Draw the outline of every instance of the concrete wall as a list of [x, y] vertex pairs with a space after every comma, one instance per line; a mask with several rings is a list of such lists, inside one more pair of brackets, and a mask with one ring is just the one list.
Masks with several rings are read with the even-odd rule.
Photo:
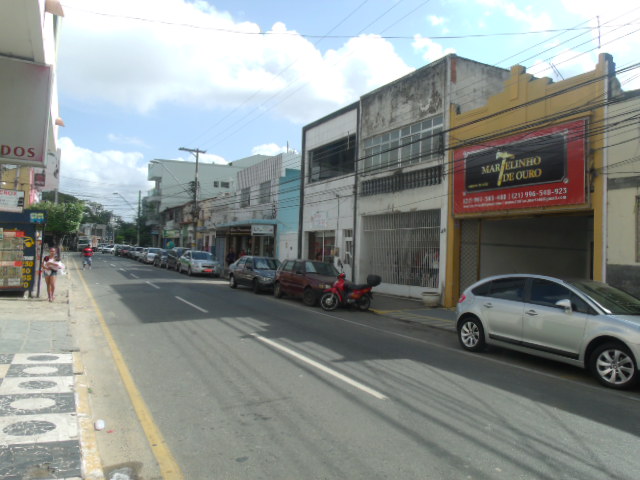
[[[640, 89], [620, 96], [621, 102], [612, 104], [608, 112], [610, 128], [607, 134], [607, 142], [610, 146], [607, 150], [607, 197], [606, 246], [606, 281], [611, 284], [640, 297], [640, 284], [638, 280], [640, 275], [638, 219], [637, 198], [640, 194], [640, 125], [637, 119], [637, 113], [640, 109]], [[615, 129], [611, 124], [615, 123]]]

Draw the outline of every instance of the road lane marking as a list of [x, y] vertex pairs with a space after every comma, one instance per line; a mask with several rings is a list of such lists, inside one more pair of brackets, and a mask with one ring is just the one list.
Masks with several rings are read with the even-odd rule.
[[321, 364], [278, 343], [254, 333], [249, 334], [258, 340], [292, 356], [297, 359], [310, 365], [328, 374], [333, 376], [346, 383], [381, 400], [389, 399], [385, 395], [367, 386], [340, 373]]
[[160, 287], [149, 281], [146, 281], [146, 283], [153, 287], [157, 289], [160, 289]]
[[131, 277], [136, 279], [140, 279], [139, 278], [136, 274], [131, 273]]
[[175, 296], [175, 298], [196, 309], [204, 313], [208, 313], [208, 311], [186, 300], [178, 296]]
[[139, 420], [152, 451], [157, 461], [164, 480], [184, 480], [184, 475], [153, 419], [152, 415], [135, 383], [132, 375], [112, 335], [105, 319], [81, 272], [79, 276], [85, 291], [93, 306], [105, 338], [111, 352], [113, 359], [122, 379], [124, 386], [128, 393], [133, 407]]

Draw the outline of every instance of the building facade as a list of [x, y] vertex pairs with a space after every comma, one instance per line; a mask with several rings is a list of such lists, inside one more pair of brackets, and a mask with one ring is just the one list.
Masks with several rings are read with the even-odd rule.
[[519, 66], [513, 67], [502, 91], [492, 97], [480, 108], [464, 112], [452, 110], [451, 127], [452, 147], [449, 166], [450, 205], [447, 286], [444, 305], [453, 306], [461, 291], [479, 278], [502, 273], [523, 272], [604, 280], [605, 273], [606, 243], [604, 223], [606, 213], [605, 194], [606, 183], [603, 174], [605, 109], [615, 74], [611, 57], [602, 53], [594, 70], [554, 84], [549, 78], [535, 78]]
[[296, 153], [285, 153], [270, 157], [266, 157], [258, 163], [237, 172], [235, 182], [236, 190], [205, 200], [202, 205], [200, 223], [205, 249], [212, 252], [219, 261], [223, 262], [229, 252], [284, 258], [297, 239], [298, 223], [298, 210], [297, 199], [300, 186], [300, 155]]
[[606, 281], [611, 284], [640, 297], [640, 228], [640, 124], [637, 119], [640, 108], [640, 89], [629, 92], [617, 92], [608, 108], [605, 136], [607, 147], [604, 152], [602, 174], [606, 181], [607, 200], [606, 207]]
[[57, 190], [60, 164], [60, 152], [57, 146], [58, 130], [63, 123], [59, 115], [57, 91], [56, 60], [57, 39], [63, 14], [62, 8], [58, 0], [12, 0], [0, 2], [0, 105], [4, 106], [0, 112], [0, 212], [7, 207], [12, 211], [17, 211], [12, 199], [20, 197], [19, 210], [39, 201], [43, 190]]

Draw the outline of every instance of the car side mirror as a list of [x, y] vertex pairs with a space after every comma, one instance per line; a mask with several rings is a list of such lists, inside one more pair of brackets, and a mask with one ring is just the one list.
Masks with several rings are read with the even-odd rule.
[[555, 305], [565, 310], [565, 312], [569, 313], [572, 311], [572, 307], [571, 302], [569, 299], [561, 299], [555, 303]]

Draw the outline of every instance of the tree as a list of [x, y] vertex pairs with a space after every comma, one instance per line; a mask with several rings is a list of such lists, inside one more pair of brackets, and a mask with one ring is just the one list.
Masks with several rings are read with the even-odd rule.
[[87, 223], [105, 225], [109, 224], [113, 215], [113, 212], [104, 209], [103, 205], [96, 202], [85, 202], [85, 209], [82, 221], [83, 224]]
[[34, 206], [34, 209], [43, 210], [47, 212], [47, 216], [46, 233], [51, 234], [54, 240], [54, 244], [60, 244], [60, 240], [67, 235], [75, 235], [79, 229], [85, 207], [84, 202], [80, 201], [56, 204], [49, 201], [43, 201]]

